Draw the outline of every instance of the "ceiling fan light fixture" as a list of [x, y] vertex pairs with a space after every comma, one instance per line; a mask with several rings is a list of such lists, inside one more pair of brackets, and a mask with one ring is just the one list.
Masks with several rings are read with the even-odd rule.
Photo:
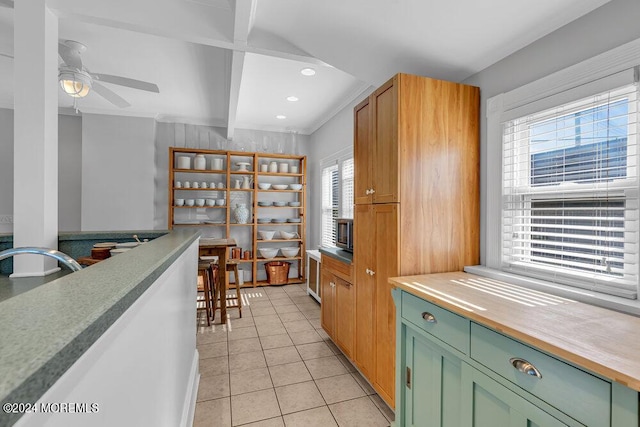
[[298, 97], [294, 96], [289, 96], [285, 99], [288, 101], [292, 102], [296, 102], [300, 99]]
[[286, 116], [281, 114], [277, 115], [276, 114], [276, 118], [280, 120], [282, 120], [286, 119]]
[[86, 72], [75, 70], [65, 69], [61, 69], [59, 75], [59, 82], [62, 89], [69, 96], [76, 98], [81, 98], [87, 96], [91, 88], [91, 77]]

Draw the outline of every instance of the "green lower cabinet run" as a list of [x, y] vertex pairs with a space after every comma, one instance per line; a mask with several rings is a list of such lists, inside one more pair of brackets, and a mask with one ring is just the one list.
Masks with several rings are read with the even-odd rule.
[[478, 370], [462, 362], [462, 382], [464, 393], [462, 409], [462, 426], [487, 427], [556, 427], [567, 426], [525, 399], [517, 395]]
[[[581, 427], [640, 427], [639, 393], [613, 381], [597, 376], [506, 336], [497, 336], [495, 331], [485, 331], [483, 326], [471, 321], [468, 332], [469, 346], [459, 346], [459, 333], [453, 342], [447, 344], [447, 334], [434, 335], [429, 332], [447, 330], [444, 323], [453, 317], [438, 312], [434, 316], [433, 303], [426, 303], [423, 309], [415, 305], [415, 296], [410, 296], [420, 315], [402, 313], [402, 297], [411, 295], [395, 288], [392, 292], [396, 308], [396, 427], [558, 427], [562, 426]], [[528, 378], [510, 377], [512, 371], [501, 371], [503, 364], [510, 362], [510, 357], [523, 354], [539, 363], [546, 373], [532, 383]], [[549, 384], [560, 391], [549, 393]], [[576, 375], [594, 377], [576, 380]], [[606, 393], [601, 393], [602, 383], [608, 388]], [[585, 408], [583, 400], [590, 402]], [[553, 381], [558, 378], [566, 383]]]

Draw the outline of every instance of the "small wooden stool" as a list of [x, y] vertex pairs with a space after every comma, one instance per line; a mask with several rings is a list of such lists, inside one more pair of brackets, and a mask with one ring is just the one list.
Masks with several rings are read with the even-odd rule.
[[[202, 308], [200, 299], [197, 296], [197, 311], [206, 310], [207, 320], [207, 325], [210, 326], [214, 313], [212, 303], [212, 289], [213, 277], [210, 272], [211, 268], [211, 262], [199, 262], [198, 269], [197, 292], [203, 292], [205, 305]], [[202, 285], [200, 282], [200, 278], [202, 278]]]
[[214, 274], [214, 265], [211, 266], [211, 274], [214, 279], [213, 317], [215, 317], [215, 313], [216, 309], [220, 308], [218, 301], [219, 298], [226, 298], [227, 308], [238, 308], [239, 312], [239, 317], [242, 318], [242, 303], [239, 280], [239, 260], [233, 259], [228, 259], [226, 266], [226, 272], [234, 272], [236, 294], [235, 296], [227, 297], [227, 291], [229, 288], [228, 283], [222, 284], [219, 279], [219, 274]]

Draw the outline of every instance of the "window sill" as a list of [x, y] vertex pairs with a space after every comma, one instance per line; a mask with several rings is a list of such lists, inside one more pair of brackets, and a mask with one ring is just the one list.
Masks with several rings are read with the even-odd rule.
[[475, 266], [465, 266], [464, 271], [473, 274], [507, 282], [513, 284], [586, 303], [604, 308], [613, 310], [629, 314], [636, 316], [640, 316], [640, 300], [632, 300], [591, 291], [562, 285], [505, 272], [480, 265]]

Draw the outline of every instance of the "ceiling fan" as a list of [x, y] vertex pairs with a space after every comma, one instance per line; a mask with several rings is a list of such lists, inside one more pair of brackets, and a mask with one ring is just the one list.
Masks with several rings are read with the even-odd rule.
[[59, 43], [58, 48], [58, 52], [63, 61], [59, 68], [59, 82], [64, 92], [75, 98], [85, 97], [91, 89], [96, 93], [118, 107], [123, 108], [131, 106], [126, 100], [99, 82], [104, 82], [151, 92], [159, 93], [159, 89], [157, 85], [147, 82], [113, 75], [90, 72], [82, 63], [81, 54], [86, 50], [86, 46], [76, 41], [67, 40]]

